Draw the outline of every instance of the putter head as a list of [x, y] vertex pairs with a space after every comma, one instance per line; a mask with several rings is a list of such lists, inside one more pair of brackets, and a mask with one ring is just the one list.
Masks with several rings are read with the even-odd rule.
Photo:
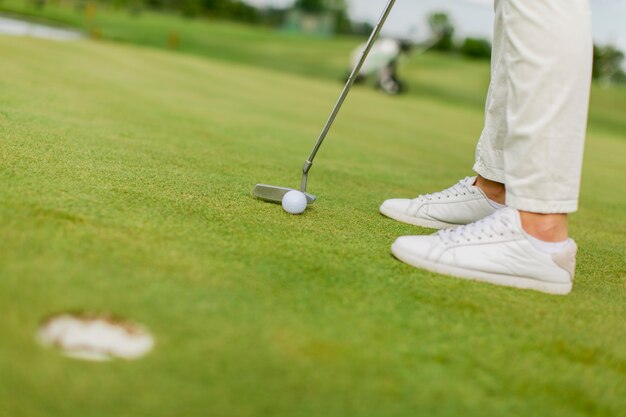
[[[276, 186], [261, 184], [257, 184], [254, 188], [252, 193], [255, 197], [265, 201], [281, 204], [283, 199], [284, 195], [290, 191], [292, 191], [295, 189]], [[314, 195], [309, 194], [305, 192], [308, 204], [311, 204], [315, 202], [316, 198]]]

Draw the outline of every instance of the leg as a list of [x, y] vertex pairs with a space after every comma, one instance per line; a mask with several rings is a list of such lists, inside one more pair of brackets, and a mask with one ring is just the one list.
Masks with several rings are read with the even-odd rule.
[[508, 89], [505, 67], [503, 12], [503, 0], [495, 0], [494, 42], [491, 65], [491, 79], [485, 111], [485, 125], [477, 147], [474, 169], [479, 175], [475, 178], [466, 178], [448, 189], [420, 196], [414, 199], [398, 198], [385, 201], [380, 208], [381, 213], [397, 221], [430, 228], [445, 228], [474, 222], [491, 214], [505, 203], [504, 170], [503, 146], [507, 134], [506, 113], [506, 105]]
[[[506, 84], [492, 84], [487, 113], [486, 129], [479, 144], [476, 170], [484, 177], [478, 182], [490, 180], [506, 184], [506, 202], [510, 207], [498, 210], [484, 219], [467, 225], [441, 231], [434, 235], [401, 237], [392, 245], [392, 253], [399, 259], [416, 267], [461, 278], [555, 294], [566, 294], [571, 291], [575, 268], [576, 243], [567, 237], [567, 214], [577, 209], [591, 75], [591, 44], [590, 15], [587, 0], [498, 0], [496, 5], [505, 32], [498, 66], [506, 76]], [[505, 119], [492, 118], [506, 135], [499, 136], [489, 132], [493, 100], [499, 100], [505, 111]], [[490, 147], [480, 147], [487, 142]]]
[[496, 0], [494, 4], [494, 38], [491, 63], [491, 78], [485, 110], [485, 119], [483, 131], [477, 145], [475, 163], [473, 169], [479, 174], [475, 185], [485, 192], [488, 198], [500, 204], [505, 204], [505, 192], [504, 157], [503, 152], [504, 142], [507, 135], [506, 112], [506, 105], [508, 89], [505, 65], [503, 14], [503, 0]]
[[589, 5], [587, 0], [547, 0], [539, 1], [507, 0], [502, 10], [505, 28], [506, 61], [508, 90], [506, 119], [509, 131], [504, 144], [505, 181], [507, 190], [506, 200], [508, 205], [520, 210], [523, 228], [530, 234], [545, 241], [561, 241], [567, 238], [567, 214], [577, 210], [591, 78], [592, 48]]
[[506, 192], [504, 184], [496, 181], [490, 180], [478, 174], [475, 185], [481, 189], [489, 199], [504, 206]]
[[[481, 188], [488, 185], [491, 190], [497, 188], [499, 192], [504, 190], [503, 184], [505, 180], [503, 147], [507, 133], [506, 112], [508, 92], [505, 57], [504, 4], [505, 0], [495, 0], [494, 7], [495, 14], [494, 27], [494, 37], [491, 62], [491, 80], [486, 102], [484, 127], [476, 149], [476, 157], [473, 169], [479, 174], [477, 185]], [[482, 182], [481, 179], [489, 180], [493, 183]], [[499, 187], [494, 183], [500, 183]]]
[[591, 78], [592, 42], [588, 0], [505, 0], [503, 13], [505, 26], [506, 62], [508, 85], [507, 116], [508, 133], [504, 145], [505, 182], [507, 190], [507, 204], [521, 211], [549, 214], [575, 212], [578, 206], [578, 201]]

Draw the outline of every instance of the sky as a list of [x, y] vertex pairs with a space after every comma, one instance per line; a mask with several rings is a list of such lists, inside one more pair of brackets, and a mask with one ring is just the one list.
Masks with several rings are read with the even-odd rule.
[[[493, 18], [493, 0], [397, 0], [393, 11], [389, 18], [384, 32], [389, 35], [402, 35], [412, 32], [422, 37], [427, 35], [426, 16], [433, 11], [447, 11], [455, 24], [457, 36], [462, 37], [470, 36], [491, 38]], [[590, 0], [592, 12], [594, 40], [602, 44], [611, 43], [626, 51], [626, 0]], [[348, 0], [350, 15], [354, 20], [376, 22], [387, 0]], [[261, 6], [287, 6], [293, 4], [293, 0], [244, 0], [248, 3]]]

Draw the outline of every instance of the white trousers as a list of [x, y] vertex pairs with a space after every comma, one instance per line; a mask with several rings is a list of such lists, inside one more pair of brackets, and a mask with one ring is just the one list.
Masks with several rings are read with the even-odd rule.
[[588, 0], [495, 0], [495, 22], [490, 84], [485, 113], [485, 125], [477, 147], [474, 170], [485, 178], [505, 184], [507, 193], [506, 204], [519, 210], [540, 213], [569, 213], [577, 210], [588, 112], [592, 64], [592, 49], [591, 19]]

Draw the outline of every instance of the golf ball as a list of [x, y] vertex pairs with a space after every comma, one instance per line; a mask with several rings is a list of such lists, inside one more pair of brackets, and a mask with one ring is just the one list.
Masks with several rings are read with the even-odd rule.
[[296, 190], [293, 190], [286, 193], [283, 197], [282, 202], [282, 206], [284, 210], [288, 213], [293, 214], [300, 214], [304, 212], [307, 206], [307, 199], [304, 193]]

